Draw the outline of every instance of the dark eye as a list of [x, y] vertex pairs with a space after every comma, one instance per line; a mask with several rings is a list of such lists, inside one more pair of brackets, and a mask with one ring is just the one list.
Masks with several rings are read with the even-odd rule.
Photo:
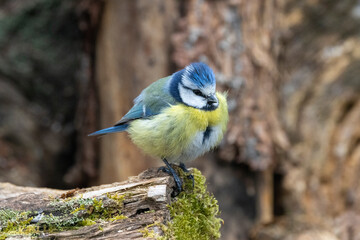
[[195, 89], [194, 91], [193, 89], [193, 93], [198, 96], [203, 96], [202, 92], [199, 90]]

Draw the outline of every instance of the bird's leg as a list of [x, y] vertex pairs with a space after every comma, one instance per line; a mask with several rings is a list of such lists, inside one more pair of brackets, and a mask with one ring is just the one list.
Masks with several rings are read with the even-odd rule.
[[158, 168], [158, 172], [161, 171], [166, 173], [170, 175], [171, 175], [171, 171], [166, 167], [164, 166], [162, 166]]
[[162, 171], [167, 173], [173, 176], [174, 180], [176, 185], [177, 191], [172, 194], [173, 196], [174, 197], [178, 195], [182, 190], [182, 183], [179, 177], [175, 171], [168, 162], [165, 158], [163, 159], [162, 159], [166, 166], [167, 167], [160, 167], [159, 170], [163, 170]]
[[[184, 163], [180, 163], [179, 166], [182, 170], [186, 173], [190, 172], [186, 167]], [[187, 178], [192, 180], [192, 183], [194, 189], [194, 176], [191, 174], [187, 176]]]

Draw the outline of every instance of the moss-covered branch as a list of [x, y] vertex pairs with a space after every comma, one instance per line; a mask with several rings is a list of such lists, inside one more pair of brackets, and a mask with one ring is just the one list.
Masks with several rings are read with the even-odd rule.
[[171, 198], [171, 194], [174, 184], [172, 178], [163, 173], [158, 173], [155, 169], [151, 169], [122, 183], [117, 183], [79, 190], [61, 191], [48, 189], [19, 187], [9, 184], [0, 183], [0, 192], [2, 196], [0, 200], [0, 240], [8, 237], [21, 235], [31, 237], [45, 238], [54, 237], [58, 239], [75, 239], [114, 237], [131, 239], [142, 238], [175, 239], [215, 239], [220, 237], [219, 231], [222, 220], [217, 216], [219, 211], [216, 199], [206, 191], [205, 178], [196, 168], [192, 170], [195, 180], [195, 187], [192, 186], [192, 181], [188, 179], [185, 173], [178, 171], [184, 181], [185, 191], [175, 198]]

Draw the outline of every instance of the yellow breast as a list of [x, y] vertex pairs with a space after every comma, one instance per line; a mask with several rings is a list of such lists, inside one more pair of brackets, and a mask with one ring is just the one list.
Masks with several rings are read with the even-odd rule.
[[182, 104], [175, 105], [165, 109], [163, 112], [148, 119], [141, 119], [133, 121], [130, 125], [128, 131], [133, 142], [141, 148], [145, 152], [153, 156], [164, 158], [172, 158], [180, 156], [187, 148], [196, 134], [201, 131], [205, 131], [208, 126], [221, 126], [222, 131], [217, 142], [218, 144], [222, 138], [227, 126], [228, 118], [228, 114], [226, 98], [223, 94], [217, 93], [217, 96], [219, 100], [219, 107], [212, 111], [205, 111], [186, 106]]

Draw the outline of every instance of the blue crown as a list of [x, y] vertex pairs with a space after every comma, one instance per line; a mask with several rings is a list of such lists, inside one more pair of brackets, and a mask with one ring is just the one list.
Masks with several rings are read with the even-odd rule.
[[209, 66], [204, 63], [200, 62], [196, 63], [193, 63], [186, 67], [184, 73], [182, 74], [186, 74], [188, 78], [192, 80], [192, 82], [198, 86], [199, 87], [203, 87], [209, 85], [214, 85], [216, 81], [215, 76], [212, 70]]
[[172, 96], [178, 101], [182, 102], [182, 100], [179, 94], [178, 88], [178, 84], [181, 83], [182, 79], [183, 76], [187, 76], [194, 84], [201, 88], [202, 87], [209, 85], [215, 85], [216, 79], [215, 81], [215, 76], [212, 70], [209, 66], [204, 63], [200, 62], [196, 63], [192, 63], [185, 68], [173, 74], [172, 77], [169, 90]]

